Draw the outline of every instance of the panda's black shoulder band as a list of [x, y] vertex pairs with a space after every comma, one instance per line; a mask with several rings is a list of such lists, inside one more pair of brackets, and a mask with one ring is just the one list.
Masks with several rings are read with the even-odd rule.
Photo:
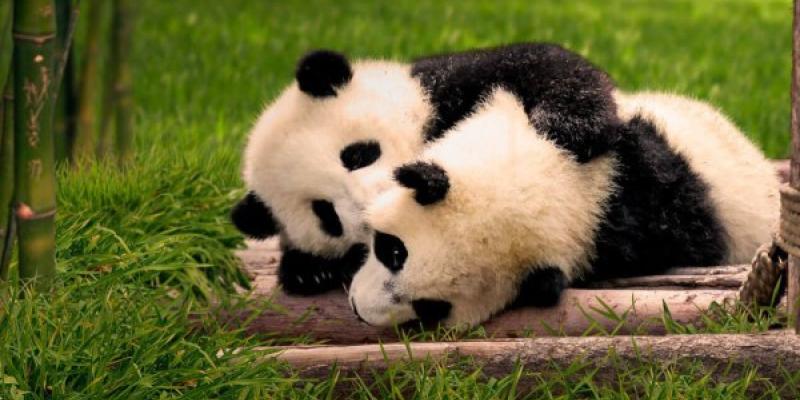
[[298, 62], [296, 73], [296, 80], [301, 91], [311, 96], [320, 98], [332, 96], [336, 96], [336, 89], [348, 83], [352, 78], [353, 73], [350, 64], [345, 56], [339, 53], [328, 50], [317, 50], [308, 53]]
[[429, 162], [418, 161], [398, 167], [394, 173], [395, 180], [402, 186], [415, 190], [415, 200], [421, 205], [427, 205], [435, 203], [445, 198], [450, 186], [449, 179], [445, 170], [435, 163]]

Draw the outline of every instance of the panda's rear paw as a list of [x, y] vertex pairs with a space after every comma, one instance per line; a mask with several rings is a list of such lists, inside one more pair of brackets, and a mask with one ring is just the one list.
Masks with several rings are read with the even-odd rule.
[[517, 298], [513, 304], [514, 307], [527, 306], [548, 307], [555, 306], [559, 302], [562, 292], [568, 287], [568, 281], [565, 275], [559, 267], [540, 267], [529, 272], [522, 281]]

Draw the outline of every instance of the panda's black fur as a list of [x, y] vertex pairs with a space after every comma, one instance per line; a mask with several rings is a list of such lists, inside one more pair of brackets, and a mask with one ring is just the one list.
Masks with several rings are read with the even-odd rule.
[[[572, 153], [579, 162], [587, 162], [607, 151], [617, 139], [619, 123], [612, 95], [613, 85], [607, 74], [579, 55], [555, 44], [539, 43], [524, 43], [493, 48], [433, 56], [415, 60], [411, 66], [411, 75], [418, 80], [428, 96], [433, 113], [421, 134], [428, 142], [440, 138], [456, 123], [472, 114], [482, 99], [497, 87], [506, 88], [520, 98], [533, 125], [560, 146]], [[298, 294], [315, 294], [349, 283], [350, 274], [340, 274], [338, 269], [351, 270], [350, 259], [334, 259], [303, 252], [290, 243], [284, 243], [285, 250], [293, 257], [283, 257], [280, 264], [280, 280], [287, 292]], [[310, 52], [300, 60], [296, 73], [299, 88], [310, 96], [321, 98], [335, 96], [337, 88], [347, 85], [354, 73], [344, 55], [326, 50]], [[254, 225], [253, 221], [263, 221], [272, 228], [281, 226], [277, 220], [266, 221], [261, 217], [272, 214], [267, 205], [251, 199], [252, 192], [234, 209], [234, 222], [241, 232], [262, 239], [266, 230]], [[338, 218], [331, 208], [320, 207], [314, 211], [320, 218], [321, 229], [333, 234], [340, 233], [337, 227]], [[375, 147], [363, 146], [371, 154], [342, 154], [342, 160], [357, 165], [364, 158], [375, 157]], [[319, 271], [318, 279], [305, 279], [300, 275], [313, 270]], [[254, 205], [262, 206], [264, 210], [253, 210]]]
[[502, 87], [518, 96], [535, 128], [575, 155], [579, 162], [585, 162], [605, 152], [616, 136], [616, 108], [611, 95], [613, 85], [608, 75], [579, 55], [554, 44], [542, 43], [525, 43], [494, 48], [447, 54], [419, 59], [413, 64], [412, 73], [428, 91], [435, 115], [426, 128], [426, 140], [435, 140], [461, 120], [473, 112], [477, 104], [495, 88]]
[[[611, 149], [620, 164], [613, 182], [617, 189], [606, 204], [605, 215], [595, 237], [596, 252], [592, 265], [591, 275], [583, 276], [578, 285], [597, 279], [654, 274], [675, 266], [704, 266], [721, 264], [726, 253], [725, 230], [710, 201], [708, 185], [691, 168], [687, 160], [671, 148], [652, 122], [638, 115], [619, 128], [620, 134]], [[566, 286], [563, 273], [555, 266], [530, 273], [522, 282], [516, 305], [541, 305], [551, 303]]]

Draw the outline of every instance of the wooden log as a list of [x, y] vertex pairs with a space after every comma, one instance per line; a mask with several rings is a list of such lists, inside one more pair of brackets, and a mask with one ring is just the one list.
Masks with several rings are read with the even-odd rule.
[[[666, 334], [662, 318], [664, 307], [669, 309], [673, 320], [681, 324], [701, 324], [702, 314], [712, 303], [722, 304], [735, 298], [737, 291], [727, 290], [660, 291], [644, 290], [601, 290], [567, 289], [557, 306], [546, 308], [523, 308], [505, 311], [482, 325], [487, 336], [509, 338], [530, 336], [559, 335], [582, 335], [586, 333], [611, 333], [628, 334], [637, 333]], [[358, 321], [351, 310], [346, 297], [343, 292], [333, 292], [311, 297], [290, 297], [280, 292], [270, 293], [272, 302], [278, 307], [261, 312], [246, 328], [249, 333], [274, 333], [285, 336], [311, 335], [318, 340], [326, 340], [338, 343], [362, 343], [399, 339], [398, 332], [392, 328], [373, 327]], [[264, 278], [258, 278], [257, 284], [260, 288]], [[274, 277], [270, 277], [269, 284], [274, 284]]]
[[748, 372], [749, 368], [757, 368], [759, 375], [778, 387], [792, 377], [786, 375], [800, 370], [800, 337], [787, 331], [772, 331], [767, 333], [753, 334], [641, 336], [539, 338], [507, 340], [451, 342], [423, 342], [374, 344], [350, 346], [302, 346], [282, 348], [264, 348], [278, 351], [266, 356], [284, 361], [296, 369], [302, 377], [325, 379], [331, 374], [331, 365], [335, 365], [346, 375], [356, 373], [364, 380], [375, 376], [369, 372], [383, 369], [392, 364], [414, 360], [431, 360], [447, 364], [465, 357], [472, 358], [486, 375], [499, 378], [507, 375], [514, 371], [518, 362], [527, 370], [540, 371], [546, 367], [565, 368], [577, 361], [599, 368], [595, 379], [612, 384], [619, 373], [645, 363], [668, 365], [686, 360], [699, 361], [707, 368], [723, 369], [728, 376], [740, 376]]
[[[655, 277], [630, 278], [621, 282], [638, 289], [623, 290], [571, 289], [566, 291], [559, 305], [549, 308], [521, 308], [500, 313], [482, 326], [489, 337], [515, 337], [558, 334], [579, 335], [589, 332], [600, 333], [636, 333], [665, 334], [665, 328], [662, 319], [664, 306], [668, 307], [673, 319], [680, 324], [700, 323], [703, 312], [713, 303], [721, 304], [736, 298], [736, 291], [731, 282], [735, 279], [743, 280], [747, 269], [742, 266], [708, 268], [708, 274], [691, 277], [681, 273], [666, 274]], [[239, 251], [249, 273], [253, 277], [254, 295], [270, 298], [274, 307], [262, 311], [246, 327], [249, 333], [273, 333], [287, 336], [312, 335], [315, 339], [343, 343], [361, 343], [398, 339], [398, 331], [392, 328], [373, 327], [358, 321], [352, 312], [344, 292], [336, 291], [310, 297], [290, 296], [278, 289], [275, 271], [280, 255], [275, 249]], [[246, 313], [224, 315], [230, 321], [239, 318], [244, 319]], [[695, 283], [685, 286], [692, 278], [714, 286], [700, 286]], [[673, 290], [653, 290], [659, 281]]]
[[[797, 98], [800, 94], [800, 0], [794, 0], [793, 33], [792, 68], [791, 99], [791, 121], [792, 151], [790, 165], [790, 186], [796, 189], [800, 188], [800, 98]], [[788, 282], [788, 301], [790, 309], [790, 315], [793, 319], [796, 332], [800, 335], [800, 258], [791, 255], [789, 259]]]

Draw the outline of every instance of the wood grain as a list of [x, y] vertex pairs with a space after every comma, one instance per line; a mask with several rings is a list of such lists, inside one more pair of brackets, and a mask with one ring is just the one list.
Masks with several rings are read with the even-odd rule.
[[[664, 334], [665, 330], [661, 320], [664, 305], [668, 307], [674, 320], [680, 323], [699, 323], [703, 313], [712, 303], [721, 304], [736, 298], [736, 290], [749, 269], [746, 265], [724, 267], [674, 269], [663, 275], [623, 279], [595, 284], [601, 287], [618, 287], [614, 289], [583, 288], [567, 290], [558, 306], [547, 308], [521, 308], [503, 312], [484, 324], [483, 328], [490, 337], [512, 338], [530, 335], [550, 335], [555, 334], [580, 335], [588, 331], [601, 332]], [[279, 289], [275, 272], [281, 254], [277, 250], [263, 247], [258, 250], [245, 250], [238, 253], [254, 282], [253, 296], [269, 297], [274, 306], [259, 312], [246, 328], [249, 333], [273, 333], [287, 336], [310, 335], [317, 339], [338, 343], [365, 343], [398, 340], [397, 330], [369, 326], [357, 320], [350, 308], [344, 291], [336, 291], [310, 297], [288, 296]], [[225, 318], [245, 318], [243, 314], [224, 314]]]
[[472, 358], [486, 375], [499, 378], [513, 372], [518, 361], [527, 370], [542, 371], [544, 364], [563, 369], [578, 360], [598, 369], [596, 380], [615, 383], [617, 375], [638, 365], [656, 362], [660, 365], [667, 365], [685, 360], [699, 361], [707, 368], [718, 368], [716, 376], [721, 376], [723, 367], [727, 377], [740, 377], [753, 367], [758, 369], [759, 375], [778, 387], [786, 382], [788, 373], [800, 372], [800, 337], [788, 331], [772, 331], [767, 333], [755, 334], [641, 336], [532, 338], [528, 339], [483, 341], [394, 343], [347, 346], [303, 346], [284, 348], [267, 348], [278, 351], [266, 356], [288, 362], [302, 377], [326, 379], [330, 374], [332, 365], [336, 365], [345, 376], [357, 373], [364, 380], [375, 376], [369, 372], [383, 369], [395, 363], [413, 360], [432, 360], [447, 364], [464, 357]]

